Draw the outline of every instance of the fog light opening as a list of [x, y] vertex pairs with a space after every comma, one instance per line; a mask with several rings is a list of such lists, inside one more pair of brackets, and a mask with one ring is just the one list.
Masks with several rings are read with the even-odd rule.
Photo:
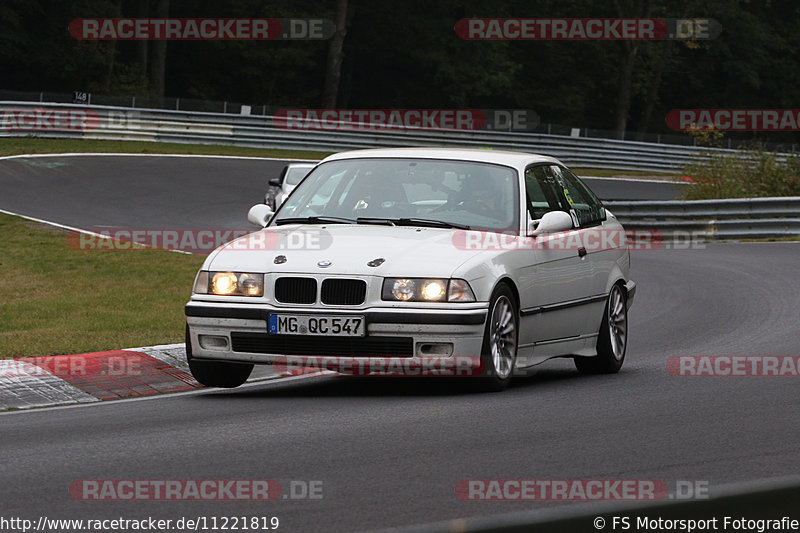
[[201, 348], [208, 350], [224, 350], [228, 349], [229, 345], [228, 338], [224, 336], [204, 335], [199, 335], [198, 337], [199, 343]]
[[417, 351], [418, 355], [450, 356], [453, 354], [453, 343], [419, 343]]

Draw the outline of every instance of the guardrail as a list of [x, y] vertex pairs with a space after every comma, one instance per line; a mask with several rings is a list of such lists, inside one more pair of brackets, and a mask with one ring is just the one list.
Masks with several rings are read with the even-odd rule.
[[776, 198], [755, 198], [685, 201], [607, 201], [603, 203], [612, 212], [628, 230], [644, 229], [659, 231], [668, 239], [686, 238], [717, 239], [774, 238], [800, 236], [800, 197], [780, 197]]
[[[673, 172], [682, 168], [692, 160], [709, 153], [741, 153], [734, 150], [555, 135], [476, 130], [390, 129], [380, 131], [306, 129], [285, 127], [285, 117], [279, 120], [275, 117], [103, 106], [90, 106], [44, 103], [0, 101], [0, 113], [4, 114], [0, 126], [0, 136], [36, 136], [54, 138], [76, 138], [106, 140], [138, 140], [160, 142], [219, 144], [259, 148], [276, 148], [317, 151], [336, 151], [352, 149], [409, 146], [446, 147], [467, 147], [524, 151], [554, 156], [572, 166], [622, 170]], [[59, 122], [55, 118], [68, 115], [67, 123]]]

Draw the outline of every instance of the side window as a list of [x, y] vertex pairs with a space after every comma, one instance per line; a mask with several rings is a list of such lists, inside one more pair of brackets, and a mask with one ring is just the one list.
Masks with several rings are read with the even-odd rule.
[[562, 203], [564, 207], [582, 227], [597, 225], [606, 219], [605, 211], [600, 201], [592, 191], [585, 186], [575, 174], [563, 167], [552, 165], [549, 169], [553, 176], [563, 198]]
[[542, 166], [533, 166], [526, 169], [525, 176], [527, 203], [527, 208], [532, 220], [541, 219], [544, 214], [550, 211], [563, 209], [558, 199], [554, 186], [555, 182], [553, 177], [546, 172], [546, 167]]

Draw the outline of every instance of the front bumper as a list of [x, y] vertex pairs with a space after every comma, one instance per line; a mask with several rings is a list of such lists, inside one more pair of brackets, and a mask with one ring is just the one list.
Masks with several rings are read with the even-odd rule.
[[[476, 356], [480, 354], [488, 304], [478, 304], [465, 309], [442, 308], [428, 309], [371, 308], [355, 310], [292, 308], [235, 304], [222, 305], [217, 302], [205, 302], [192, 300], [185, 308], [193, 357], [199, 359], [264, 364], [282, 361], [288, 356], [294, 358], [316, 358], [329, 356], [343, 358], [390, 358], [406, 360], [424, 360], [431, 357], [452, 358], [459, 356]], [[365, 337], [345, 337], [302, 335], [276, 335], [268, 332], [267, 321], [270, 313], [336, 316], [365, 316], [366, 332]]]

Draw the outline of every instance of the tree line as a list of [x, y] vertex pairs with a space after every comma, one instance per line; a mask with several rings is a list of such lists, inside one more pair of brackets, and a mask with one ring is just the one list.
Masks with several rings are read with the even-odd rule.
[[[416, 108], [535, 109], [543, 122], [638, 133], [668, 132], [664, 117], [675, 108], [790, 108], [799, 107], [800, 4], [795, 0], [511, 0], [407, 0], [398, 3], [379, 0], [83, 0], [0, 0], [0, 68], [3, 73], [0, 90], [69, 92], [75, 90], [123, 96], [175, 97], [233, 101], [273, 107]], [[223, 41], [80, 41], [71, 36], [67, 28], [73, 19], [94, 17], [180, 18], [217, 17], [322, 18], [333, 22], [337, 30], [328, 40]], [[454, 31], [455, 22], [466, 17], [661, 18], [712, 18], [722, 26], [721, 34], [712, 40], [572, 41], [463, 40]], [[794, 134], [770, 133], [767, 138], [794, 141]]]

